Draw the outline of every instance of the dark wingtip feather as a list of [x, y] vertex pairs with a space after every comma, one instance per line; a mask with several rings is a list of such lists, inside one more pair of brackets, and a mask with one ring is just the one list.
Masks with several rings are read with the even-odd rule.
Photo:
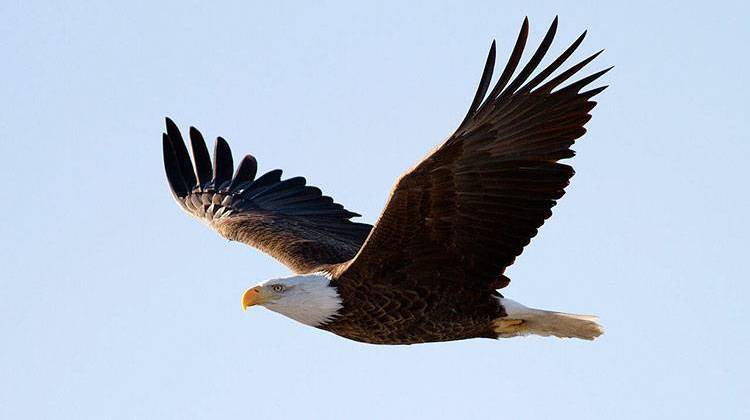
[[213, 172], [210, 158], [205, 141], [201, 133], [195, 127], [191, 126], [189, 130], [190, 142], [196, 174], [197, 174], [199, 185], [204, 186], [210, 182], [213, 176]]
[[522, 34], [526, 36], [524, 36], [525, 38], [528, 34], [529, 28], [529, 20], [526, 16], [522, 24], [521, 30], [519, 35]]
[[583, 88], [597, 79], [611, 70], [615, 66], [610, 66], [610, 67], [592, 74], [566, 86], [559, 91], [562, 92], [568, 92], [572, 91], [575, 92], [579, 92]]
[[226, 141], [226, 140], [221, 137], [217, 137], [214, 149], [214, 178], [213, 183], [216, 188], [220, 188], [222, 184], [231, 180], [233, 171], [233, 160], [230, 147]]
[[478, 112], [480, 112], [500, 94], [510, 80], [518, 65], [524, 51], [529, 31], [529, 24], [528, 17], [525, 17], [512, 51], [511, 55], [505, 65], [504, 69], [495, 85], [490, 93], [486, 98], [479, 108]]
[[609, 85], [605, 85], [600, 87], [583, 92], [579, 94], [587, 99], [589, 99], [595, 96], [603, 91], [609, 87]]
[[554, 36], [556, 33], [558, 26], [559, 20], [557, 16], [553, 19], [553, 20], [547, 33], [545, 36], [545, 38], [549, 36], [550, 38], [554, 38]]
[[541, 92], [548, 93], [564, 82], [575, 74], [601, 54], [604, 50], [603, 49], [595, 53], [561, 73], [537, 89], [537, 91]]
[[189, 190], [193, 189], [196, 185], [196, 179], [191, 160], [181, 134], [175, 123], [169, 118], [169, 117], [165, 117], [167, 132], [169, 138], [175, 155], [176, 161], [179, 166], [182, 176]]
[[170, 117], [166, 116], [165, 115], [165, 120], [166, 126], [169, 131], [170, 128], [176, 129], [176, 125], [172, 119]]
[[279, 182], [282, 174], [283, 173], [281, 169], [274, 169], [264, 174], [259, 177], [246, 189], [241, 193], [245, 197], [250, 197], [257, 193], [261, 192], [266, 188]]
[[575, 51], [583, 41], [588, 31], [584, 31], [573, 43], [550, 64], [536, 76], [519, 90], [521, 92], [529, 92], [542, 82], [565, 62]]
[[257, 160], [251, 155], [246, 155], [242, 160], [237, 170], [229, 187], [230, 190], [234, 190], [236, 188], [240, 185], [254, 180], [257, 173]]
[[534, 71], [546, 54], [550, 47], [555, 37], [558, 25], [558, 20], [556, 16], [541, 42], [532, 56], [516, 77], [503, 92], [498, 100], [502, 98], [513, 94], [526, 80]]
[[167, 130], [167, 134], [173, 142], [173, 146], [177, 146], [176, 142], [182, 142], [183, 140], [182, 136], [177, 126], [171, 118], [165, 117], [166, 126]]
[[189, 190], [182, 175], [178, 162], [173, 145], [168, 135], [164, 132], [163, 137], [163, 155], [165, 171], [170, 188], [174, 195], [178, 197], [185, 197], [189, 192]]
[[485, 64], [476, 93], [465, 117], [459, 126], [460, 127], [464, 125], [466, 121], [472, 117], [482, 102], [485, 96], [491, 80], [495, 64], [496, 54], [496, 43], [493, 39]]

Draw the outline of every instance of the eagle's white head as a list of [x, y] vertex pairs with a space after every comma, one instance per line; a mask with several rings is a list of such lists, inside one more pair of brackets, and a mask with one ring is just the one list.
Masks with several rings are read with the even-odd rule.
[[286, 316], [304, 324], [316, 327], [331, 321], [342, 307], [342, 301], [335, 287], [330, 286], [330, 280], [328, 276], [317, 274], [310, 274], [270, 280], [261, 283], [249, 289], [243, 294], [242, 301], [243, 309], [256, 305], [264, 306], [268, 309]]

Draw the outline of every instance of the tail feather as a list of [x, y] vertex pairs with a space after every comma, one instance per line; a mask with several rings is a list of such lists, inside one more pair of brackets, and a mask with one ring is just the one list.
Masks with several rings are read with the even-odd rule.
[[597, 323], [598, 319], [596, 316], [571, 314], [529, 308], [519, 303], [509, 299], [501, 298], [500, 302], [508, 316], [493, 320], [493, 328], [499, 337], [508, 337], [528, 335], [553, 336], [564, 338], [575, 338], [592, 340], [604, 333], [603, 328]]

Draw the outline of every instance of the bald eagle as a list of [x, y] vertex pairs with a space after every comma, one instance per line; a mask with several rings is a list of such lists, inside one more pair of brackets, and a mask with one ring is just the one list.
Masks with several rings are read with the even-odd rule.
[[527, 63], [516, 74], [528, 36], [528, 19], [524, 20], [511, 55], [493, 88], [489, 91], [497, 49], [493, 40], [478, 88], [466, 115], [454, 133], [420, 162], [397, 179], [386, 206], [374, 226], [349, 220], [357, 216], [299, 176], [282, 180], [279, 168], [257, 177], [257, 161], [251, 154], [244, 157], [233, 174], [233, 158], [227, 142], [219, 136], [215, 143], [212, 162], [201, 132], [191, 126], [189, 133], [192, 161], [176, 123], [167, 118], [163, 143], [164, 165], [173, 196], [182, 208], [230, 240], [239, 241], [263, 251], [289, 267], [296, 275], [266, 281], [248, 289], [242, 296], [243, 309], [258, 304], [300, 322], [356, 341], [378, 344], [408, 344], [454, 340], [535, 335], [593, 339], [603, 333], [596, 317], [533, 309], [504, 297], [497, 291], [511, 282], [503, 273], [537, 233], [574, 173], [573, 167], [557, 162], [575, 155], [570, 147], [583, 133], [596, 103], [591, 99], [607, 87], [583, 90], [612, 67], [589, 75], [569, 84], [565, 83], [602, 52], [600, 51], [552, 77], [583, 41], [586, 31], [549, 64], [536, 72], [553, 40], [558, 24], [557, 17]]

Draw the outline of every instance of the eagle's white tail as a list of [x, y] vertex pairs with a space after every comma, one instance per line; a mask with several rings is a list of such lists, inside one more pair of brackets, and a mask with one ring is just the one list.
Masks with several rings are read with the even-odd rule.
[[507, 317], [498, 318], [493, 321], [493, 328], [499, 337], [509, 337], [533, 334], [543, 336], [554, 336], [564, 338], [577, 338], [591, 340], [603, 334], [603, 328], [595, 321], [599, 319], [595, 316], [570, 314], [529, 308], [510, 299], [500, 298], [500, 303], [505, 309]]

